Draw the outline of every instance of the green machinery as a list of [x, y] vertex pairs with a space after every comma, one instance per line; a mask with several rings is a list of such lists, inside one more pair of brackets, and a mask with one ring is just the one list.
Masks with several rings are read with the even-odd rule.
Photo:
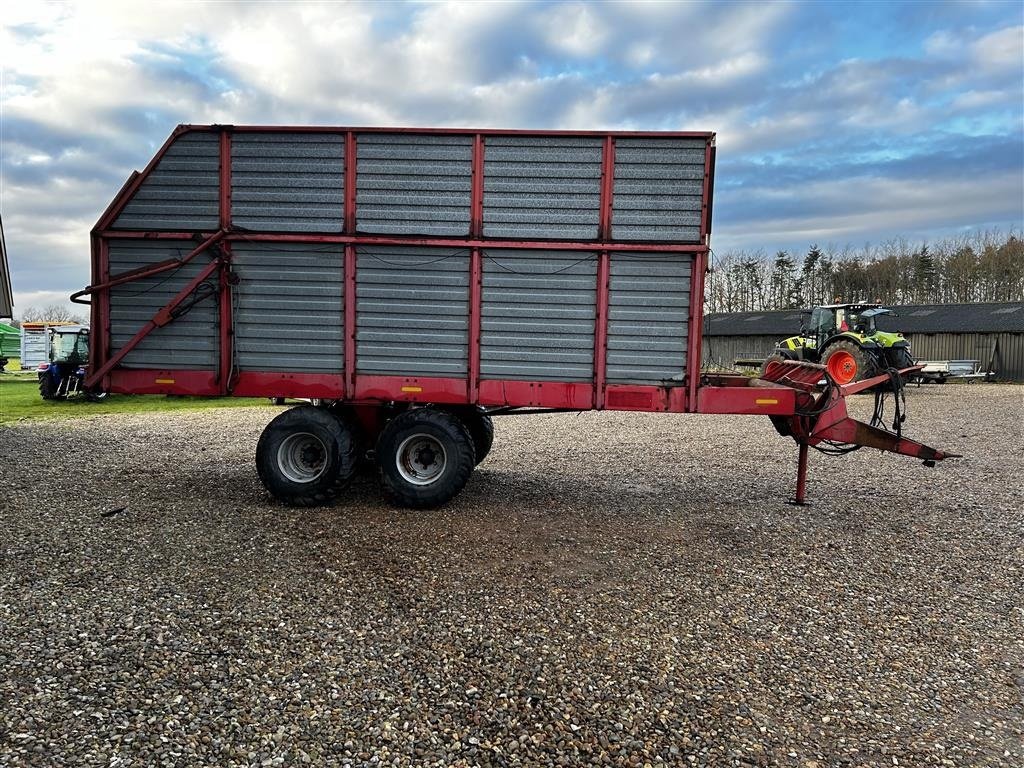
[[910, 351], [910, 343], [902, 334], [878, 330], [875, 321], [879, 315], [896, 315], [893, 311], [878, 304], [850, 303], [817, 306], [809, 312], [809, 320], [803, 324], [800, 334], [785, 339], [779, 343], [773, 355], [762, 367], [762, 372], [773, 359], [803, 360], [823, 364], [832, 378], [839, 384], [846, 384], [875, 376], [889, 369], [902, 369], [914, 364]]
[[11, 359], [20, 357], [20, 332], [18, 328], [8, 325], [4, 323], [0, 323], [0, 370], [4, 370], [5, 367]]

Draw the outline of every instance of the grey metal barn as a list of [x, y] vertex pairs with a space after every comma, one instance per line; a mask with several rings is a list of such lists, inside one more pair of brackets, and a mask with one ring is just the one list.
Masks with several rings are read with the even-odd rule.
[[[979, 360], [983, 366], [991, 366], [1000, 381], [1024, 382], [1024, 302], [942, 305], [905, 305], [892, 307], [898, 316], [879, 318], [878, 325], [882, 330], [903, 332], [911, 342], [911, 353], [918, 360]], [[714, 313], [704, 317], [703, 360], [705, 364], [731, 368], [737, 359], [768, 357], [778, 341], [799, 333], [802, 317], [798, 309], [768, 312]]]

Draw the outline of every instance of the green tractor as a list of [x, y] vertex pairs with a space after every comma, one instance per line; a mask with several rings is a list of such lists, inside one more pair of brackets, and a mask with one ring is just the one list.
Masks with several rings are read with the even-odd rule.
[[891, 368], [901, 369], [915, 364], [910, 355], [910, 344], [901, 333], [884, 332], [876, 329], [875, 318], [881, 315], [896, 315], [893, 311], [877, 304], [855, 303], [818, 306], [809, 312], [809, 322], [803, 324], [800, 334], [786, 339], [778, 344], [774, 353], [762, 368], [762, 373], [770, 361], [779, 359], [802, 360], [823, 364], [832, 378], [837, 384], [846, 384], [872, 377]]

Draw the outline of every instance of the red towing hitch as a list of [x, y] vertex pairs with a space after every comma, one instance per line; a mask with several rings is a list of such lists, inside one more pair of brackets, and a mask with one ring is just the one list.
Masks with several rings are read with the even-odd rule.
[[[787, 416], [771, 416], [773, 423], [780, 434], [792, 436], [799, 446], [798, 472], [794, 504], [806, 504], [806, 481], [809, 447], [814, 447], [826, 454], [841, 455], [865, 446], [922, 459], [926, 466], [934, 466], [935, 462], [959, 456], [935, 449], [902, 436], [902, 390], [906, 374], [922, 369], [922, 365], [887, 372], [871, 378], [845, 385], [836, 384], [822, 365], [798, 361], [774, 361], [768, 365], [762, 377], [763, 381], [797, 390], [794, 413]], [[846, 406], [846, 396], [871, 389], [875, 389], [875, 411], [870, 424], [849, 417]], [[885, 396], [889, 393], [894, 395], [895, 414], [891, 431], [883, 424]]]

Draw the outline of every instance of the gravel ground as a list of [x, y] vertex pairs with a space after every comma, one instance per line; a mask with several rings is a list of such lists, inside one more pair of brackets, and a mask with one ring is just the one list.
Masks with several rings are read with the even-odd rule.
[[797, 450], [758, 418], [599, 414], [502, 417], [494, 450], [459, 498], [443, 510], [418, 514], [389, 507], [366, 481], [338, 508], [300, 511], [273, 505], [258, 483], [251, 456], [260, 431], [273, 413], [265, 408], [106, 417], [0, 428], [0, 764], [9, 765], [670, 765], [914, 766], [1024, 765], [1024, 490], [1024, 386], [948, 386], [910, 390], [908, 434], [967, 456], [929, 470], [914, 460], [865, 451], [842, 459], [812, 454], [809, 508], [788, 507]]

